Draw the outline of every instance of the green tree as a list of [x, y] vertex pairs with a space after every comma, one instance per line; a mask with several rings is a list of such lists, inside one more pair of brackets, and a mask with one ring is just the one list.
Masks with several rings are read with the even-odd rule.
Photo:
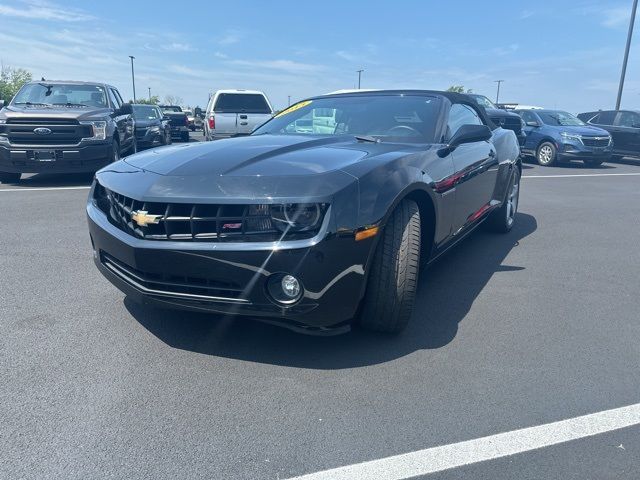
[[183, 102], [183, 101], [182, 97], [171, 95], [170, 94], [165, 96], [165, 104], [170, 105], [180, 106]]
[[0, 99], [4, 100], [7, 104], [10, 101], [24, 84], [32, 80], [32, 76], [30, 72], [21, 68], [15, 68], [7, 66], [2, 66], [0, 69]]
[[460, 85], [451, 85], [447, 90], [448, 92], [461, 93], [472, 93], [472, 89], [467, 89], [466, 92], [464, 86]]
[[[153, 95], [148, 99], [144, 98], [140, 98], [136, 99], [138, 105], [139, 104], [156, 105], [160, 103], [160, 99], [157, 95]], [[129, 103], [135, 103], [130, 98]]]

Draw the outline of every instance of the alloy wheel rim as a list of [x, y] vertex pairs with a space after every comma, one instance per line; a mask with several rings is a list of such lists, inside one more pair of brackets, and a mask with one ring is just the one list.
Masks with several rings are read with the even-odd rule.
[[546, 164], [550, 163], [552, 158], [553, 152], [550, 146], [546, 145], [544, 145], [540, 150], [539, 155], [539, 159], [541, 163]]
[[512, 186], [507, 202], [507, 207], [506, 212], [508, 225], [510, 226], [513, 224], [515, 215], [517, 211], [518, 204], [519, 198], [519, 180], [520, 179], [516, 178]]

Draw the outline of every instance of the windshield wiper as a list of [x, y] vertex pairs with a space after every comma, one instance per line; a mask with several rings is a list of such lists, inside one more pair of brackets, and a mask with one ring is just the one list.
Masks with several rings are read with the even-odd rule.
[[54, 103], [51, 105], [63, 105], [69, 107], [87, 107], [88, 105], [77, 103], [65, 102], [67, 103]]
[[355, 135], [355, 138], [359, 141], [374, 143], [379, 143], [382, 141], [378, 138], [372, 137], [373, 136], [361, 135]]
[[51, 104], [47, 103], [34, 103], [30, 102], [26, 101], [28, 102], [14, 102], [14, 105], [18, 105], [37, 106], [51, 106]]

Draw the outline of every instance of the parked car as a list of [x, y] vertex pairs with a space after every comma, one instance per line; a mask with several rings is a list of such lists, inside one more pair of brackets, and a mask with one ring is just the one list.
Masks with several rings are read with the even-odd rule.
[[612, 138], [613, 144], [612, 160], [619, 160], [626, 156], [631, 157], [640, 158], [640, 111], [624, 110], [617, 111], [613, 110], [605, 110], [601, 111], [582, 113], [577, 116], [589, 125], [593, 125], [608, 131]]
[[526, 135], [523, 129], [524, 123], [520, 116], [515, 113], [500, 109], [484, 95], [474, 94], [467, 94], [473, 99], [482, 107], [484, 108], [488, 116], [497, 126], [514, 131], [518, 140], [520, 145], [524, 145], [526, 139]]
[[178, 139], [184, 142], [189, 142], [189, 123], [187, 115], [182, 111], [181, 107], [170, 105], [159, 105], [160, 109], [162, 110], [163, 114], [169, 121], [172, 139]]
[[22, 173], [38, 173], [42, 172], [61, 173], [94, 172], [106, 164], [116, 161], [125, 153], [135, 153], [137, 148], [133, 130], [132, 105], [123, 102], [121, 95], [115, 87], [101, 83], [61, 81], [41, 81], [26, 83], [14, 97], [10, 104], [0, 111], [0, 182], [7, 183], [19, 182]]
[[184, 112], [187, 116], [188, 124], [188, 126], [191, 131], [195, 131], [202, 128], [202, 122], [203, 124], [202, 118], [190, 110], [184, 110]]
[[[306, 332], [326, 333], [347, 330], [355, 316], [362, 327], [385, 332], [398, 332], [409, 322], [418, 284], [419, 266], [433, 261], [485, 221], [494, 231], [509, 233], [517, 219], [521, 167], [519, 146], [513, 131], [495, 127], [480, 107], [466, 95], [444, 92], [406, 90], [357, 93], [313, 97], [293, 105], [257, 129], [251, 136], [138, 153], [98, 173], [89, 195], [87, 213], [96, 266], [111, 282], [134, 299], [166, 307], [257, 317]], [[301, 118], [326, 118], [328, 110], [334, 112], [334, 130], [299, 128]]]
[[612, 142], [611, 137], [607, 131], [600, 128], [588, 125], [572, 114], [560, 110], [531, 109], [527, 110], [515, 110], [523, 119], [525, 123], [526, 141], [522, 148], [523, 154], [534, 156], [539, 164], [545, 166], [551, 166], [558, 162], [567, 161], [574, 159], [582, 160], [586, 166], [597, 166], [610, 159], [612, 151]]
[[138, 149], [151, 147], [157, 145], [167, 145], [171, 143], [171, 128], [168, 120], [164, 117], [163, 113], [157, 105], [133, 104], [133, 115], [135, 122], [135, 132]]
[[219, 90], [210, 98], [206, 112], [206, 120], [204, 124], [204, 132], [205, 140], [211, 140], [249, 134], [256, 128], [271, 118], [273, 114], [273, 109], [265, 94], [259, 91], [243, 90]]

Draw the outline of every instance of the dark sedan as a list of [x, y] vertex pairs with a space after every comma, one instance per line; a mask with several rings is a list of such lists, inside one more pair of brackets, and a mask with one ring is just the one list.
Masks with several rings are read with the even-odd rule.
[[516, 221], [521, 169], [518, 143], [513, 131], [495, 128], [472, 98], [454, 93], [406, 90], [337, 94], [307, 99], [284, 110], [248, 137], [171, 147], [139, 153], [98, 172], [86, 206], [96, 267], [115, 285], [133, 299], [163, 307], [257, 317], [301, 331], [321, 333], [345, 331], [353, 321], [368, 329], [396, 333], [408, 323], [414, 303], [420, 266], [433, 261], [484, 222], [495, 231], [508, 233]]
[[636, 159], [640, 159], [640, 111], [620, 110], [621, 111], [609, 110], [583, 113], [578, 115], [581, 120], [587, 123], [608, 131], [612, 138], [613, 143], [612, 160], [620, 160], [624, 157], [632, 157]]
[[171, 143], [171, 128], [168, 120], [165, 119], [160, 108], [154, 105], [149, 105], [137, 104], [133, 106], [133, 114], [135, 122], [135, 134], [138, 148], [141, 149], [159, 145], [166, 145]]

